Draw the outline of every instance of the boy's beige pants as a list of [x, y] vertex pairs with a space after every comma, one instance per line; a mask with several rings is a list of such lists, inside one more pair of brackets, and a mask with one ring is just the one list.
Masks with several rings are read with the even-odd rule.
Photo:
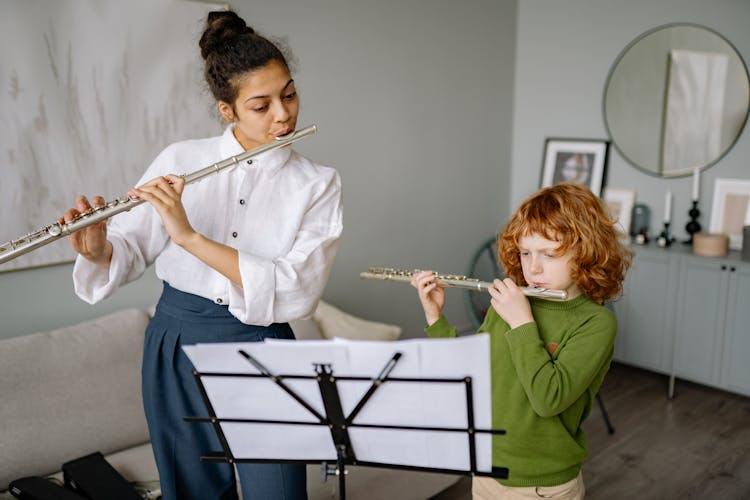
[[578, 476], [572, 480], [557, 486], [545, 487], [508, 487], [503, 485], [493, 478], [489, 477], [474, 477], [472, 480], [472, 496], [473, 500], [518, 500], [541, 499], [570, 500], [583, 500], [585, 493], [585, 488], [581, 472]]

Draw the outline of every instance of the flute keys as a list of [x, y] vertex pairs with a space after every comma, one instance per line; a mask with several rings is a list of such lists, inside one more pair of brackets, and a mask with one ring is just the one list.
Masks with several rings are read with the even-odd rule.
[[463, 275], [442, 275], [438, 274], [435, 276], [439, 279], [449, 280], [470, 281], [480, 281], [475, 279], [470, 279]]

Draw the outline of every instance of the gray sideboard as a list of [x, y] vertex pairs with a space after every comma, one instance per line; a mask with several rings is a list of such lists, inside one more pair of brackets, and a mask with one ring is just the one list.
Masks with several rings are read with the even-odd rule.
[[653, 246], [632, 246], [635, 253], [632, 267], [625, 281], [623, 298], [613, 304], [618, 319], [619, 329], [615, 347], [615, 360], [668, 375], [669, 379], [668, 397], [674, 396], [675, 379], [683, 379], [750, 396], [750, 273], [750, 262], [742, 261], [737, 251], [720, 258], [703, 257], [692, 254], [691, 247], [679, 243], [668, 248]]

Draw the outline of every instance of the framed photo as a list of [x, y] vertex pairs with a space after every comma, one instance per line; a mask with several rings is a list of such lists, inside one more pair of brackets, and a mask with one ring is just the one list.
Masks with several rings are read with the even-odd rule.
[[743, 226], [750, 225], [750, 180], [730, 179], [719, 179], [715, 180], [712, 206], [709, 231], [713, 233], [723, 233], [729, 235], [729, 249], [739, 250], [742, 248]]
[[618, 222], [618, 230], [627, 238], [629, 238], [631, 223], [631, 216], [635, 201], [636, 193], [632, 190], [605, 187], [603, 198], [611, 213], [613, 218]]
[[601, 196], [604, 183], [610, 142], [606, 140], [553, 138], [548, 138], [545, 143], [544, 158], [542, 167], [541, 188], [565, 182], [571, 182], [586, 185], [596, 196]]

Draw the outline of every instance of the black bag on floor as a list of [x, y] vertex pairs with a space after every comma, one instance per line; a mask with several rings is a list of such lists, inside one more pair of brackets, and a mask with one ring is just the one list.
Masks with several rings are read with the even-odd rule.
[[99, 451], [62, 464], [62, 468], [65, 485], [91, 500], [142, 500], [131, 484], [109, 464]]
[[86, 500], [86, 498], [49, 480], [39, 476], [31, 476], [17, 479], [11, 482], [8, 489], [13, 496], [21, 500]]

